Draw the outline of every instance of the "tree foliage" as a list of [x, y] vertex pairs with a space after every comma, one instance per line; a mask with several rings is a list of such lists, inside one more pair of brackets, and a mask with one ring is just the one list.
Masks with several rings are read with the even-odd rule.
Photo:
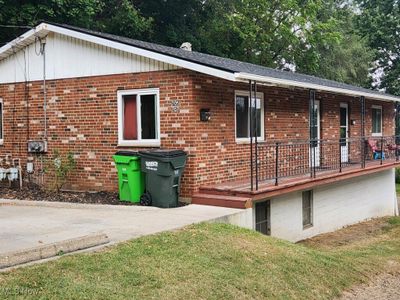
[[[40, 20], [44, 20], [70, 24], [120, 35], [178, 47], [184, 42], [192, 43], [194, 50], [280, 69], [286, 69], [362, 86], [369, 86], [371, 82], [369, 75], [375, 61], [375, 68], [385, 73], [378, 87], [385, 88], [390, 92], [400, 94], [399, 39], [400, 16], [398, 0], [223, 0], [52, 0], [30, 0], [22, 1], [0, 0], [0, 24], [35, 25]], [[22, 33], [24, 29], [0, 28], [0, 42], [5, 43]]]
[[376, 80], [376, 88], [384, 89], [393, 94], [400, 95], [400, 8], [400, 4], [398, 0], [372, 0], [364, 1], [358, 0], [360, 12], [358, 19], [358, 27], [359, 31], [364, 37], [368, 39], [371, 48], [376, 49], [375, 56], [375, 66], [374, 70], [382, 73], [382, 77]]
[[[0, 0], [1, 9], [0, 12], [0, 24], [6, 24], [30, 26], [35, 26], [42, 20], [73, 25], [98, 30], [102, 30], [131, 37], [141, 38], [151, 29], [151, 20], [141, 16], [133, 5], [130, 0], [76, 0], [72, 1], [68, 0], [32, 0], [28, 1], [4, 0]], [[4, 43], [13, 39], [27, 29], [15, 28], [0, 28], [0, 42]]]

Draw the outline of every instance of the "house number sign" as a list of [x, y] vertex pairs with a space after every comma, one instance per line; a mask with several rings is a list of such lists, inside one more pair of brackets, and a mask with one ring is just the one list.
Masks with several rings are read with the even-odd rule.
[[179, 100], [172, 100], [171, 105], [172, 107], [172, 111], [175, 112], [179, 112], [179, 107], [180, 105]]

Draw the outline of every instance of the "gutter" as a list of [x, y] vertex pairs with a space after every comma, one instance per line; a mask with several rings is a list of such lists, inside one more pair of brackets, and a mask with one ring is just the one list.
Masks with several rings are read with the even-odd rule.
[[367, 98], [380, 100], [385, 101], [389, 101], [400, 102], [400, 97], [393, 96], [386, 94], [371, 93], [362, 91], [358, 91], [342, 88], [331, 87], [327, 86], [310, 83], [296, 81], [292, 80], [276, 78], [275, 77], [263, 76], [246, 73], [239, 72], [234, 74], [235, 78], [235, 81], [248, 82], [249, 80], [256, 81], [261, 84], [271, 84], [283, 86], [289, 86], [302, 88], [307, 89], [311, 89], [318, 90], [335, 93], [343, 94], [358, 97], [363, 96]]

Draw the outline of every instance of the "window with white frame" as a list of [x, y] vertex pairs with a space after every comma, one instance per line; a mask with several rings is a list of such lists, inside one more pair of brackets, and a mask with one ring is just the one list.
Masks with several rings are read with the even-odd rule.
[[3, 102], [1, 98], [0, 99], [0, 145], [3, 144], [3, 135], [4, 137], [3, 130], [4, 130], [3, 127]]
[[122, 90], [117, 92], [118, 100], [118, 138], [120, 146], [160, 146], [159, 109], [159, 89], [142, 89], [140, 90]]
[[302, 194], [302, 204], [303, 228], [305, 229], [313, 226], [313, 192], [314, 191], [310, 190], [308, 191], [304, 191]]
[[373, 105], [372, 108], [372, 135], [375, 136], [381, 136], [382, 134], [382, 107], [380, 106]]
[[256, 128], [257, 137], [262, 140], [264, 139], [264, 100], [263, 93], [257, 93], [257, 98], [252, 100], [253, 104], [250, 103], [249, 98], [249, 92], [243, 91], [235, 91], [235, 117], [236, 129], [235, 127], [237, 141], [248, 141], [250, 138], [250, 127], [255, 128], [256, 116], [257, 118], [257, 130]]

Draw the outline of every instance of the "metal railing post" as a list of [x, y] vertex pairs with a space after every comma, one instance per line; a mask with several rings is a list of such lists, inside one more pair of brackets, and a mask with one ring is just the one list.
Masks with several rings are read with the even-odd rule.
[[[316, 139], [316, 144], [313, 148], [313, 178], [316, 178], [316, 148], [317, 144], [319, 147], [319, 141], [320, 140]], [[319, 150], [320, 152], [320, 149]]]
[[365, 168], [365, 159], [366, 155], [365, 146], [366, 148], [365, 142], [365, 138], [363, 137], [362, 136], [360, 140], [361, 146], [360, 144], [361, 150], [360, 148], [361, 152], [361, 168]]
[[279, 170], [279, 143], [277, 142], [275, 146], [275, 186], [278, 186]]
[[341, 139], [339, 139], [339, 171], [341, 174], [342, 170], [342, 155], [341, 157], [342, 153], [341, 144]]
[[253, 174], [253, 140], [252, 121], [252, 115], [251, 111], [252, 111], [251, 107], [252, 105], [251, 101], [252, 97], [252, 82], [253, 81], [249, 80], [249, 98], [250, 114], [249, 118], [250, 120], [250, 124], [249, 128], [250, 132], [249, 131], [250, 139], [250, 174], [251, 180], [250, 178], [251, 191], [255, 190], [254, 189]]
[[381, 150], [380, 159], [380, 163], [382, 166], [383, 162], [383, 155], [384, 157], [383, 148], [383, 142], [384, 140], [382, 135], [381, 140], [381, 145], [380, 145], [381, 147], [380, 152]]

